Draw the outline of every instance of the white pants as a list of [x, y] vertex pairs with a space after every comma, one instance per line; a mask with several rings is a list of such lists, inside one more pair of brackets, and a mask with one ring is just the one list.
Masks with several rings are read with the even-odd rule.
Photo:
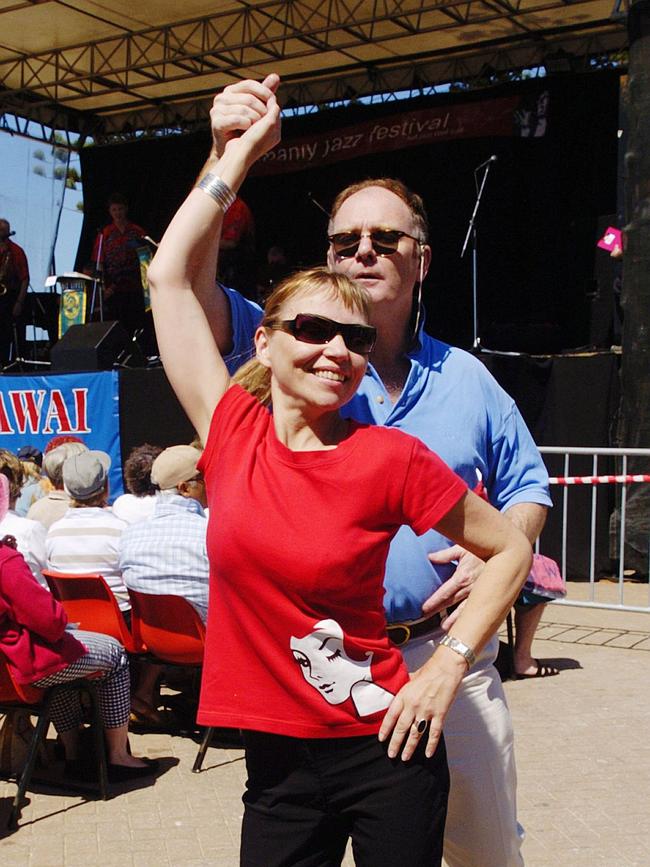
[[[448, 867], [524, 867], [520, 847], [523, 840], [523, 830], [516, 820], [516, 773], [512, 721], [499, 675], [493, 665], [499, 647], [496, 635], [482, 651], [476, 663], [464, 678], [444, 725], [444, 733], [451, 779], [451, 785], [444, 843], [444, 858]], [[418, 669], [430, 658], [438, 642], [444, 635], [441, 629], [429, 636], [414, 640], [402, 648], [404, 658], [410, 671]]]

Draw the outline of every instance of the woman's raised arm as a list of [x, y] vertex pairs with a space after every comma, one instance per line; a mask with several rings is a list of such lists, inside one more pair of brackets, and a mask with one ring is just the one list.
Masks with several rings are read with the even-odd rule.
[[280, 112], [274, 93], [278, 82], [277, 77], [270, 76], [267, 99], [254, 122], [238, 137], [231, 137], [225, 144], [220, 157], [212, 155], [201, 178], [203, 188], [195, 187], [172, 219], [149, 269], [149, 280], [155, 329], [162, 360], [168, 379], [202, 441], [206, 439], [213, 411], [229, 385], [229, 376], [206, 312], [205, 298], [219, 291], [215, 285], [220, 232], [230, 193], [236, 193], [253, 163], [275, 145], [280, 138]]

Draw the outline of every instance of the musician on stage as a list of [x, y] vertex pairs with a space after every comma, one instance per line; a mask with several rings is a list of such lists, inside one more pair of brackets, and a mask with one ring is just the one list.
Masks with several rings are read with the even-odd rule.
[[104, 290], [104, 320], [115, 319], [121, 323], [131, 337], [136, 330], [146, 328], [147, 320], [145, 309], [140, 263], [137, 248], [147, 246], [145, 239], [146, 231], [138, 225], [128, 220], [128, 202], [123, 195], [116, 193], [109, 197], [107, 209], [113, 221], [98, 232], [93, 252], [93, 260], [103, 274]]
[[18, 346], [14, 345], [14, 357], [20, 355], [19, 349], [24, 341], [24, 323], [21, 319], [29, 282], [29, 271], [27, 258], [23, 249], [9, 239], [14, 233], [11, 229], [9, 221], [0, 217], [0, 362], [8, 361], [12, 344], [18, 342]]

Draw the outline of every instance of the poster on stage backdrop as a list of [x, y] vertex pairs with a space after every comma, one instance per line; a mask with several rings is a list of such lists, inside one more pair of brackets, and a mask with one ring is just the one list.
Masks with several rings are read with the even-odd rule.
[[91, 449], [97, 449], [107, 452], [111, 458], [109, 481], [110, 502], [123, 492], [119, 416], [119, 383], [117, 371], [41, 376], [0, 376], [0, 447], [16, 453], [22, 445], [31, 444], [44, 451], [47, 444], [53, 437], [61, 435], [78, 437]]

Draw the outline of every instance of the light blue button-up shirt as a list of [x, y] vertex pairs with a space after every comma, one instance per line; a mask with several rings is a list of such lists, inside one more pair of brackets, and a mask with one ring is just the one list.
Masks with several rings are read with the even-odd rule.
[[119, 562], [123, 580], [127, 588], [151, 595], [173, 595], [182, 596], [193, 605], [205, 623], [207, 615], [209, 584], [209, 566], [206, 547], [207, 518], [198, 500], [175, 494], [158, 494], [152, 517], [129, 525], [122, 534], [120, 541]]

